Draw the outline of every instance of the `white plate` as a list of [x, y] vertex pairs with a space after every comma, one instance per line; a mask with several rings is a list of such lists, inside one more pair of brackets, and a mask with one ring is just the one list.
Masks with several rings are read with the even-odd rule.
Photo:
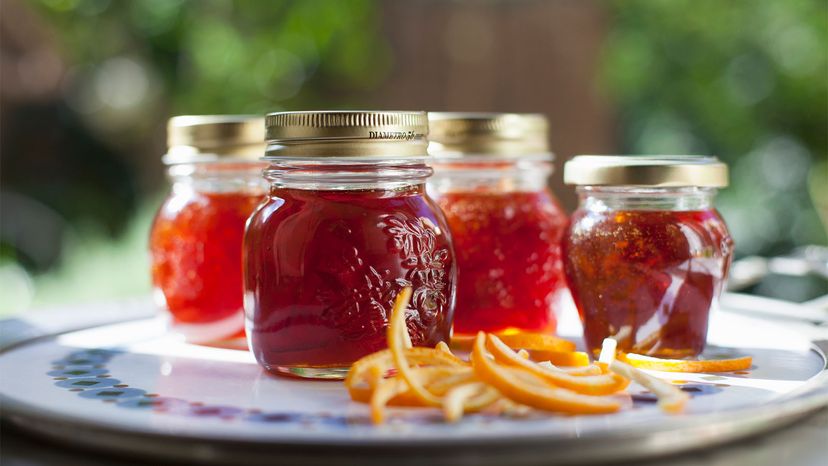
[[[723, 442], [777, 426], [828, 403], [828, 375], [825, 357], [808, 339], [765, 320], [719, 310], [711, 323], [708, 354], [752, 355], [755, 366], [746, 374], [659, 374], [680, 382], [693, 396], [685, 415], [664, 416], [638, 385], [628, 389], [636, 400], [632, 407], [614, 415], [568, 417], [536, 413], [520, 420], [487, 414], [471, 415], [456, 425], [445, 425], [436, 409], [393, 409], [389, 424], [377, 427], [370, 425], [367, 406], [351, 402], [341, 383], [294, 380], [269, 375], [261, 370], [248, 352], [190, 345], [169, 336], [161, 319], [147, 319], [104, 326], [38, 339], [0, 353], [0, 399], [3, 416], [25, 428], [77, 445], [150, 455], [221, 461], [241, 460], [267, 462], [277, 459], [362, 458], [361, 463], [406, 462], [405, 458], [459, 459], [489, 463], [580, 462], [649, 456]], [[578, 329], [571, 319], [563, 319], [562, 333], [576, 336]]]

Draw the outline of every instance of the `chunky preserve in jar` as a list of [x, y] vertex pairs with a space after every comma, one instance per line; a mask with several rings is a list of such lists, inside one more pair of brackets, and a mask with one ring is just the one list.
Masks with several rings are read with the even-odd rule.
[[435, 174], [429, 182], [429, 189], [446, 216], [453, 237], [458, 267], [457, 304], [453, 330], [460, 334], [472, 334], [478, 331], [513, 331], [554, 332], [556, 328], [555, 312], [561, 293], [565, 291], [559, 242], [568, 220], [547, 185], [552, 166], [547, 141], [547, 121], [542, 115], [519, 114], [430, 113], [430, 151]]
[[265, 194], [261, 171], [266, 165], [259, 161], [264, 152], [264, 118], [240, 116], [180, 116], [170, 119], [168, 126], [169, 150], [164, 159], [173, 183], [171, 192], [156, 215], [150, 234], [150, 245], [152, 279], [158, 304], [169, 311], [174, 330], [184, 335], [189, 341], [205, 342], [243, 336], [242, 241], [245, 222]]
[[433, 171], [425, 164], [427, 124], [426, 114], [419, 112], [277, 112], [267, 117], [269, 195], [250, 219], [245, 238], [245, 306], [249, 344], [259, 363], [272, 372], [312, 378], [341, 378], [354, 360], [387, 346], [385, 335], [394, 298], [405, 286], [413, 287], [413, 297], [406, 319], [414, 346], [432, 346], [449, 338], [454, 304], [455, 273], [452, 246], [444, 218], [425, 190], [425, 180]]
[[727, 185], [727, 167], [714, 157], [592, 156], [577, 156], [565, 164], [565, 183], [576, 185], [581, 204], [573, 216], [563, 244], [565, 270], [570, 289], [584, 325], [585, 343], [590, 350], [597, 351], [606, 337], [616, 338], [620, 350], [662, 357], [688, 357], [698, 355], [704, 349], [710, 311], [714, 308], [726, 278], [732, 255], [733, 243], [725, 223], [713, 205], [716, 189]]

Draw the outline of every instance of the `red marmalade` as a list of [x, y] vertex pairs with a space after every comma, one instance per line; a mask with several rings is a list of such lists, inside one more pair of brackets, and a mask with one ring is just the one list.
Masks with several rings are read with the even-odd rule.
[[264, 122], [262, 117], [239, 115], [182, 115], [170, 119], [168, 123], [168, 151], [163, 158], [172, 186], [171, 193], [158, 211], [150, 233], [151, 274], [158, 306], [167, 311], [171, 319], [171, 330], [191, 342], [206, 343], [231, 339], [239, 347], [243, 341], [243, 299], [241, 246], [245, 222], [265, 193], [261, 172], [265, 165], [258, 160], [264, 153]]
[[241, 192], [217, 193], [188, 191], [174, 194], [164, 204], [156, 217], [150, 236], [150, 249], [152, 260], [152, 277], [154, 286], [163, 294], [167, 308], [176, 324], [207, 324], [238, 317], [235, 330], [228, 331], [228, 336], [241, 331], [242, 299], [243, 294], [241, 269], [242, 240], [245, 222], [261, 199], [262, 195]]
[[422, 184], [396, 190], [353, 190], [331, 191], [273, 188], [268, 201], [251, 217], [245, 242], [248, 337], [257, 359], [268, 369], [282, 372], [291, 367], [313, 368], [346, 367], [361, 357], [386, 347], [385, 333], [394, 298], [403, 287], [412, 285], [414, 292], [407, 319], [409, 332], [414, 346], [431, 346], [450, 337], [454, 261], [444, 223], [432, 201], [426, 197]]
[[454, 323], [455, 332], [469, 334], [481, 331], [493, 332], [514, 329], [538, 332], [554, 332], [556, 327], [554, 305], [559, 293], [565, 286], [561, 264], [559, 241], [565, 228], [567, 218], [547, 189], [534, 192], [447, 192], [439, 195], [436, 200], [445, 213], [453, 238], [458, 268], [457, 304]]
[[268, 169], [263, 174], [270, 183], [269, 196], [248, 221], [244, 244], [244, 274], [246, 326], [249, 345], [260, 365], [274, 373], [309, 378], [344, 378], [351, 364], [364, 356], [387, 347], [385, 335], [394, 299], [404, 287], [412, 287], [413, 295], [405, 317], [412, 345], [428, 347], [449, 339], [455, 296], [455, 269], [451, 241], [443, 215], [425, 191], [425, 182], [433, 170], [426, 165], [428, 122], [425, 112], [385, 111], [310, 111], [272, 113], [266, 116]]
[[560, 241], [567, 219], [547, 186], [553, 159], [548, 142], [548, 120], [541, 114], [430, 112], [429, 152], [433, 157], [434, 175], [429, 181], [429, 188], [444, 211], [453, 236], [458, 268], [458, 297], [453, 330], [458, 333], [525, 331], [547, 333], [555, 332], [558, 298], [565, 289], [560, 253]]

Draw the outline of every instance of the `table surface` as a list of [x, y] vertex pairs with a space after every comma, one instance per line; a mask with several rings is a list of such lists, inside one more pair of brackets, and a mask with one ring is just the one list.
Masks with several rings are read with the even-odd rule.
[[[825, 465], [828, 457], [828, 407], [781, 429], [711, 449], [701, 450], [670, 457], [619, 464], [642, 466], [668, 463], [672, 466], [699, 466], [734, 465], [769, 466], [773, 465], [798, 466]], [[4, 422], [0, 427], [0, 465], [17, 466], [44, 466], [59, 465], [96, 466], [114, 464], [131, 466], [136, 465], [158, 464], [158, 461], [108, 456], [97, 452], [80, 450], [21, 432]], [[785, 319], [779, 319], [779, 325], [798, 331], [812, 338], [828, 354], [828, 324]], [[29, 326], [46, 332], [55, 331], [64, 326], [63, 318], [46, 310], [28, 315], [21, 322], [21, 327]], [[123, 306], [118, 319], [144, 317], [145, 301], [137, 300]], [[87, 307], [85, 321], [93, 326], [113, 321], [115, 316], [102, 314], [94, 305]], [[330, 459], [314, 461], [310, 458], [306, 464], [329, 464]], [[416, 462], [416, 458], [401, 458], [399, 466], [412, 462]], [[10, 343], [8, 335], [0, 335], [0, 345]], [[337, 465], [360, 464], [357, 458], [350, 462], [337, 462]], [[76, 313], [71, 319], [77, 322], [80, 318]]]

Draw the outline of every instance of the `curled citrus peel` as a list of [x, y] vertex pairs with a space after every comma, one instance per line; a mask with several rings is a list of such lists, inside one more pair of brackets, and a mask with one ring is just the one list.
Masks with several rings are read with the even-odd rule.
[[616, 359], [616, 351], [617, 343], [613, 338], [608, 338], [603, 341], [601, 353], [599, 357], [600, 364], [606, 364], [611, 371], [635, 382], [655, 394], [658, 400], [659, 407], [664, 411], [671, 414], [681, 413], [690, 397], [687, 393], [670, 383], [657, 378]]
[[[589, 359], [586, 353], [575, 352], [576, 345], [568, 340], [552, 335], [537, 333], [516, 331], [505, 333], [494, 333], [511, 349], [528, 351], [532, 359], [536, 361], [548, 360], [555, 364], [569, 366], [589, 365]], [[466, 335], [455, 335], [451, 337], [450, 348], [461, 351], [471, 351], [474, 343], [474, 336]]]
[[599, 361], [590, 364], [585, 353], [576, 353], [572, 343], [554, 336], [519, 333], [500, 335], [481, 333], [469, 341], [465, 349], [471, 352], [470, 361], [462, 359], [453, 353], [451, 348], [458, 348], [453, 339], [451, 347], [445, 343], [439, 343], [433, 348], [411, 347], [405, 315], [412, 289], [406, 287], [397, 297], [389, 319], [387, 338], [389, 348], [364, 357], [353, 364], [344, 382], [353, 400], [370, 404], [372, 422], [379, 423], [385, 422], [387, 406], [414, 406], [440, 408], [447, 422], [457, 422], [466, 413], [484, 410], [521, 416], [534, 409], [570, 415], [614, 413], [622, 408], [622, 401], [615, 395], [623, 391], [632, 380], [653, 392], [659, 399], [659, 407], [671, 413], [681, 412], [690, 396], [669, 383], [652, 376], [616, 358], [616, 348], [612, 339], [606, 341]]
[[469, 382], [463, 384], [457, 385], [447, 392], [443, 400], [443, 410], [446, 421], [451, 422], [456, 422], [463, 416], [465, 412], [471, 412], [480, 410], [498, 401], [501, 397], [500, 393], [492, 387], [482, 382]]
[[[355, 401], [366, 401], [364, 393], [372, 387], [377, 373], [385, 376], [394, 366], [393, 357], [390, 350], [382, 350], [364, 357], [352, 365], [345, 379], [345, 384]], [[417, 347], [407, 349], [403, 352], [410, 364], [419, 365], [443, 365], [460, 367], [464, 366], [468, 367], [468, 363], [456, 357], [434, 349]]]
[[513, 349], [523, 349], [531, 351], [536, 350], [570, 352], [574, 352], [576, 348], [576, 344], [570, 341], [553, 335], [534, 333], [512, 333], [508, 334], [496, 335], [504, 344]]
[[[558, 387], [565, 388], [587, 395], [608, 395], [624, 389], [629, 384], [628, 380], [615, 374], [589, 375], [575, 375], [561, 371], [549, 369], [520, 357], [506, 345], [495, 335], [490, 334], [486, 337], [486, 345], [488, 349], [494, 356], [495, 360], [505, 365], [521, 368], [545, 380]], [[477, 345], [475, 342], [475, 351]]]
[[552, 364], [559, 366], [584, 367], [590, 365], [589, 357], [586, 352], [568, 351], [542, 350], [530, 350], [528, 351], [530, 358], [534, 361], [548, 361]]
[[688, 360], [664, 359], [631, 353], [619, 355], [619, 358], [631, 366], [642, 369], [670, 372], [699, 373], [716, 372], [727, 372], [747, 370], [752, 366], [752, 357], [744, 357], [729, 359], [699, 360]]
[[427, 390], [411, 368], [404, 355], [405, 343], [410, 341], [405, 323], [405, 311], [412, 295], [412, 287], [405, 287], [396, 298], [390, 321], [387, 340], [393, 359], [395, 367], [399, 374], [413, 394], [427, 406], [441, 406], [441, 399]]
[[616, 360], [609, 364], [610, 370], [626, 378], [633, 380], [656, 395], [658, 399], [658, 405], [664, 411], [671, 414], [677, 414], [682, 412], [686, 404], [689, 399], [689, 395], [674, 385], [657, 378], [618, 360]]
[[611, 413], [620, 409], [620, 403], [612, 398], [584, 395], [573, 391], [555, 387], [545, 383], [543, 379], [521, 368], [502, 366], [488, 357], [486, 349], [486, 335], [481, 332], [476, 338], [472, 352], [472, 361], [475, 372], [481, 380], [491, 385], [511, 400], [537, 409], [570, 414], [592, 414]]

